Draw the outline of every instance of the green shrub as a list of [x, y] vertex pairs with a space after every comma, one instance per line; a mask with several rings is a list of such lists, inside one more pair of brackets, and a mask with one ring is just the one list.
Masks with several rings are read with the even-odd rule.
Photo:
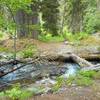
[[98, 72], [94, 71], [80, 71], [78, 74], [84, 77], [94, 78], [92, 77]]
[[30, 45], [26, 47], [22, 52], [23, 57], [26, 58], [32, 58], [37, 51], [36, 47], [31, 45]]
[[92, 9], [89, 9], [86, 14], [84, 18], [84, 28], [87, 33], [92, 33], [100, 31], [100, 13], [95, 10], [96, 8]]
[[40, 40], [44, 42], [59, 42], [64, 41], [64, 40], [63, 36], [57, 35], [59, 36], [52, 36], [52, 34], [48, 33], [47, 34], [43, 34], [39, 35], [38, 39], [39, 37], [39, 41]]
[[74, 34], [66, 32], [62, 34], [57, 36], [52, 36], [52, 34], [47, 33], [49, 34], [45, 34], [39, 35], [38, 39], [39, 37], [39, 40], [46, 42], [60, 42], [66, 40], [73, 42], [82, 40], [83, 39], [88, 37], [90, 35], [84, 32]]
[[24, 100], [30, 97], [31, 95], [32, 97], [32, 93], [28, 91], [24, 90], [23, 91], [20, 87], [20, 85], [15, 85], [12, 89], [8, 90], [4, 91], [6, 92], [1, 92], [0, 95], [0, 97], [4, 96], [8, 97], [12, 100]]
[[5, 93], [4, 92], [0, 92], [0, 97], [4, 97], [5, 95]]
[[23, 57], [26, 58], [33, 57], [33, 51], [29, 49], [25, 50], [23, 52]]
[[75, 80], [75, 83], [80, 86], [88, 86], [93, 84], [93, 80], [91, 78], [82, 76], [78, 76]]
[[[99, 77], [99, 75], [100, 75], [99, 72], [95, 72], [95, 71], [79, 71], [76, 75], [76, 76], [73, 77], [70, 77], [66, 80], [66, 83], [67, 85], [71, 86], [73, 83], [80, 86], [89, 86], [90, 85], [93, 84], [94, 81], [93, 81], [94, 77], [96, 77], [96, 75], [97, 75], [97, 77]], [[98, 73], [98, 74], [97, 74]]]
[[75, 41], [79, 41], [83, 39], [88, 37], [90, 35], [84, 32], [80, 32], [82, 33], [71, 34], [73, 33], [64, 33], [64, 35], [68, 41], [75, 42]]
[[59, 90], [63, 84], [64, 83], [64, 79], [60, 77], [59, 76], [56, 80], [57, 82], [52, 88], [53, 92], [55, 92]]

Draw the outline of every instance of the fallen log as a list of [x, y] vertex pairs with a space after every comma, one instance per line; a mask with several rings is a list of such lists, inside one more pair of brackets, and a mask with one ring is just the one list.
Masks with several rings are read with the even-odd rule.
[[80, 69], [83, 71], [89, 71], [93, 70], [98, 71], [100, 70], [100, 64], [96, 64], [98, 65], [89, 66], [91, 67], [87, 67]]
[[71, 53], [71, 59], [76, 62], [76, 63], [80, 65], [80, 67], [85, 67], [88, 66], [86, 67], [95, 66], [93, 64], [86, 60], [80, 57], [75, 54]]
[[19, 67], [15, 68], [14, 68], [11, 70], [5, 73], [5, 72], [0, 73], [0, 78], [4, 76], [17, 70], [22, 68], [27, 65], [35, 63], [40, 59], [37, 59], [31, 62], [27, 63], [26, 63]]
[[11, 64], [15, 65], [19, 63], [24, 63], [22, 61], [16, 60], [9, 60], [11, 61], [1, 62], [0, 63], [0, 67], [5, 66], [3, 65]]

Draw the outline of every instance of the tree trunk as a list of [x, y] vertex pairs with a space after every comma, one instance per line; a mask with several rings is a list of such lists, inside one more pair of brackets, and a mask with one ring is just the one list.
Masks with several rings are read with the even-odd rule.
[[25, 23], [26, 19], [25, 16], [26, 18], [24, 11], [20, 10], [16, 13], [15, 20], [16, 18], [17, 30], [17, 35], [19, 38], [26, 37], [27, 33], [27, 28], [25, 28]]
[[93, 64], [82, 58], [81, 58], [78, 56], [74, 54], [71, 54], [71, 57], [73, 61], [74, 61], [82, 67], [86, 67], [93, 66]]
[[34, 14], [28, 14], [24, 11], [20, 10], [17, 12], [15, 17], [17, 26], [17, 34], [18, 38], [27, 37], [29, 37], [37, 39], [38, 37], [38, 30], [36, 29], [38, 22], [38, 16], [36, 8], [35, 10], [32, 4], [32, 13]]
[[81, 4], [80, 0], [76, 0], [72, 2], [72, 8], [71, 15], [70, 24], [69, 28], [70, 26], [70, 31], [73, 33], [78, 33], [82, 30], [81, 26], [82, 28], [82, 13], [81, 9], [82, 11]]

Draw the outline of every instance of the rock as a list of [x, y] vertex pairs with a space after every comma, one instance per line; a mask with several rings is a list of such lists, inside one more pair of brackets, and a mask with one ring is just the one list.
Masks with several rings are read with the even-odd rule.
[[42, 84], [48, 85], [51, 84], [52, 85], [56, 84], [56, 81], [49, 78], [45, 78], [45, 76], [42, 80], [38, 81], [36, 81], [36, 85], [37, 84], [43, 85]]

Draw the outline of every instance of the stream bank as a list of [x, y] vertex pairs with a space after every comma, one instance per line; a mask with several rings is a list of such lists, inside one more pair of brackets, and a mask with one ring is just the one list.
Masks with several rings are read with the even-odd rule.
[[[27, 85], [29, 89], [36, 86], [37, 87], [35, 89], [40, 85], [41, 87], [41, 84], [48, 89], [46, 90], [46, 93], [42, 94], [43, 95], [33, 97], [31, 100], [63, 100], [67, 98], [69, 99], [67, 100], [92, 100], [93, 97], [93, 100], [99, 100], [100, 98], [100, 89], [99, 84], [100, 82], [96, 80], [96, 87], [93, 88], [97, 88], [92, 90], [92, 87], [83, 87], [79, 86], [66, 87], [62, 87], [60, 91], [56, 94], [51, 94], [49, 90], [50, 89], [47, 85], [52, 87], [52, 85], [56, 83], [55, 81], [55, 77], [63, 75], [64, 76], [66, 72], [72, 73], [72, 74], [76, 72], [76, 69], [74, 69], [76, 65], [76, 63], [72, 63], [72, 62], [69, 64], [65, 61], [69, 60], [70, 62], [70, 52], [74, 53], [77, 55], [86, 59], [98, 59], [99, 62], [99, 44], [87, 45], [86, 44], [81, 46], [80, 45], [76, 46], [76, 44], [69, 44], [71, 43], [65, 44], [64, 42], [58, 43], [46, 43], [31, 39], [32, 40], [28, 40], [26, 44], [24, 42], [27, 40], [17, 40], [17, 50], [19, 51], [26, 47], [28, 44], [27, 43], [31, 43], [33, 44], [31, 45], [36, 45], [39, 51], [39, 57], [41, 57], [47, 61], [47, 60], [50, 62], [45, 62], [45, 60], [42, 61], [42, 66], [41, 64], [41, 60], [40, 63], [33, 64], [26, 66], [24, 67], [26, 68], [20, 69], [20, 70], [9, 75], [7, 76], [9, 77], [4, 77], [4, 79], [9, 79], [7, 83], [11, 81], [12, 79], [16, 84], [16, 79], [18, 80], [17, 82], [20, 82], [20, 79], [23, 80], [22, 84], [24, 81], [23, 75], [25, 77], [26, 75], [26, 80], [24, 86], [25, 86], [27, 82]], [[8, 40], [4, 42], [5, 47], [12, 48], [12, 40]], [[9, 67], [7, 66], [5, 67], [3, 66], [1, 67], [7, 69], [4, 71], [8, 71], [10, 66]], [[9, 57], [7, 55], [6, 59], [2, 59], [2, 61], [7, 61]], [[29, 62], [31, 58], [27, 58], [29, 59], [24, 59], [24, 61]], [[20, 59], [20, 57], [17, 59], [23, 60], [22, 56]], [[17, 67], [21, 65], [22, 64], [17, 64]], [[12, 64], [11, 67], [14, 67]], [[29, 80], [33, 80], [34, 81], [29, 81]], [[72, 67], [74, 64], [74, 68]], [[75, 97], [75, 98], [72, 97], [76, 96]], [[4, 55], [6, 55], [5, 53]], [[19, 76], [20, 78], [19, 80]], [[39, 85], [37, 86], [35, 85]], [[95, 89], [95, 93], [94, 91]], [[57, 61], [59, 62], [56, 62]], [[65, 62], [62, 62], [63, 61]], [[20, 72], [22, 73], [19, 73]], [[68, 77], [68, 74], [67, 75]]]

